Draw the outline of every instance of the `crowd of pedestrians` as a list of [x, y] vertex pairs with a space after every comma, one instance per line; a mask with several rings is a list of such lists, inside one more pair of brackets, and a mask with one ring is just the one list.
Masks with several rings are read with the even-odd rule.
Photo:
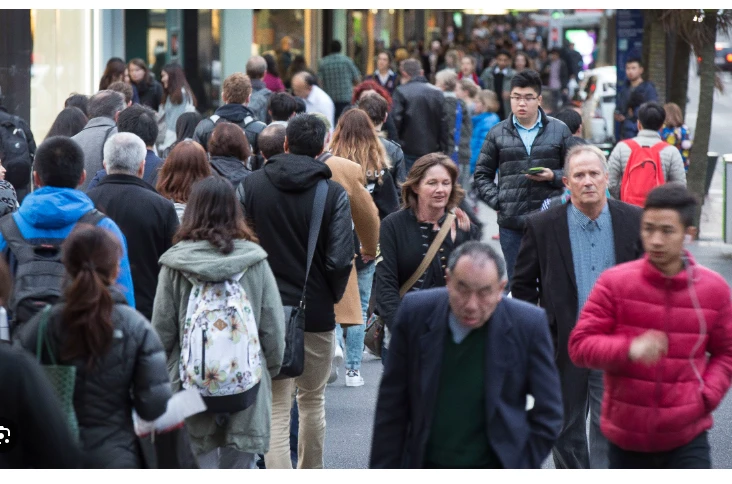
[[[70, 95], [44, 141], [37, 146], [26, 122], [1, 112], [23, 131], [23, 153], [0, 151], [0, 210], [0, 295], [9, 323], [0, 343], [0, 367], [12, 369], [0, 385], [0, 418], [14, 422], [19, 441], [0, 458], [0, 467], [151, 468], [132, 414], [151, 422], [163, 415], [173, 394], [194, 390], [207, 409], [186, 418], [175, 444], [182, 468], [324, 468], [327, 387], [344, 377], [346, 387], [364, 386], [361, 365], [366, 343], [384, 365], [372, 434], [371, 468], [539, 468], [551, 452], [557, 468], [711, 467], [707, 431], [732, 379], [732, 310], [729, 287], [719, 275], [698, 265], [682, 245], [692, 234], [696, 201], [685, 187], [688, 132], [673, 105], [658, 105], [636, 59], [627, 63], [629, 86], [616, 116], [624, 132], [609, 158], [582, 137], [582, 115], [570, 108], [570, 86], [583, 67], [571, 46], [546, 52], [529, 24], [518, 37], [500, 24], [477, 29], [469, 47], [433, 41], [428, 52], [399, 48], [377, 52], [374, 74], [364, 77], [336, 40], [313, 71], [290, 52], [287, 37], [275, 56], [251, 56], [243, 71], [224, 79], [221, 107], [203, 114], [179, 64], [165, 65], [158, 81], [142, 59], [110, 59], [94, 96]], [[497, 213], [502, 257], [485, 242], [473, 208], [478, 200]]]

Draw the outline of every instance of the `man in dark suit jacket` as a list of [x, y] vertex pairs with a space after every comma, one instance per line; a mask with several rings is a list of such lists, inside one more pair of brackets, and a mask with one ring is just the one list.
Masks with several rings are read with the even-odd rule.
[[[556, 361], [561, 377], [565, 419], [562, 432], [553, 450], [556, 468], [608, 468], [608, 443], [598, 428], [603, 389], [602, 372], [576, 368], [567, 354], [569, 334], [575, 325], [581, 308], [587, 300], [597, 278], [607, 268], [639, 258], [643, 254], [640, 239], [640, 222], [642, 211], [637, 207], [607, 198], [608, 171], [605, 157], [599, 149], [590, 145], [578, 145], [568, 151], [564, 169], [564, 182], [571, 193], [571, 202], [528, 217], [518, 256], [511, 290], [513, 298], [540, 305], [546, 310], [554, 344]], [[589, 451], [586, 431], [588, 407], [591, 413]]]
[[[472, 241], [461, 245], [449, 256], [446, 287], [414, 292], [404, 298], [397, 313], [377, 404], [370, 461], [370, 468], [539, 468], [549, 452], [561, 428], [562, 414], [559, 378], [552, 356], [551, 340], [544, 311], [528, 304], [503, 297], [505, 263], [488, 244]], [[532, 396], [535, 403], [527, 405], [528, 395]]]

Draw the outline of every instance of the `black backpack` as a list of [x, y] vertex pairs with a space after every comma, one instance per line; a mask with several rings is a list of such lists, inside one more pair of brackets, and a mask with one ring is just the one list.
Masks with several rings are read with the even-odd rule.
[[[233, 123], [241, 127], [245, 134], [250, 145], [252, 154], [257, 156], [259, 153], [258, 142], [257, 142], [259, 133], [267, 127], [267, 125], [249, 114], [241, 123]], [[224, 122], [232, 122], [215, 114], [209, 118], [215, 125]]]
[[[14, 276], [14, 286], [8, 307], [12, 315], [14, 327], [27, 322], [48, 304], [54, 304], [62, 294], [66, 271], [61, 259], [61, 245], [65, 239], [51, 238], [42, 238], [24, 239], [11, 213], [0, 219], [0, 230], [17, 265]], [[106, 216], [94, 208], [81, 217], [77, 222], [96, 225]]]
[[20, 203], [30, 187], [32, 164], [32, 159], [27, 137], [22, 125], [22, 121], [20, 117], [0, 112], [0, 145], [4, 154], [2, 162], [6, 170], [5, 179], [12, 184], [16, 191]]

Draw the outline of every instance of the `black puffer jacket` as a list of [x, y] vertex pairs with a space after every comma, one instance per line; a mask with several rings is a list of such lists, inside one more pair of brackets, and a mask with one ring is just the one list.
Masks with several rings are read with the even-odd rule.
[[[144, 316], [127, 305], [124, 297], [115, 289], [111, 289], [115, 304], [113, 312], [114, 337], [111, 348], [98, 362], [95, 368], [89, 372], [85, 360], [64, 361], [59, 357], [65, 336], [60, 315], [63, 309], [63, 302], [54, 306], [49, 320], [47, 334], [51, 339], [57, 363], [76, 366], [74, 405], [80, 429], [80, 438], [86, 461], [84, 466], [94, 468], [141, 468], [138, 440], [133, 429], [132, 408], [136, 410], [140, 417], [149, 421], [155, 420], [164, 413], [171, 395], [171, 387], [166, 365], [166, 356], [160, 339]], [[17, 338], [25, 349], [35, 354], [40, 313], [18, 331]], [[50, 364], [50, 358], [44, 350], [42, 364]]]
[[393, 97], [392, 116], [396, 125], [400, 143], [405, 154], [413, 156], [421, 156], [435, 152], [446, 152], [448, 132], [443, 106], [444, 102], [442, 91], [429, 84], [425, 78], [420, 76], [413, 79], [397, 88]]
[[[474, 187], [483, 201], [498, 212], [498, 222], [499, 226], [515, 230], [523, 230], [525, 216], [540, 209], [544, 200], [562, 194], [562, 186], [563, 166], [565, 154], [572, 145], [572, 136], [567, 126], [562, 122], [546, 115], [543, 109], [539, 108], [542, 123], [529, 156], [511, 116], [491, 129], [486, 138], [477, 161], [474, 177]], [[542, 167], [552, 169], [556, 178], [551, 182], [535, 182], [528, 179], [522, 172], [531, 167]], [[497, 170], [500, 170], [498, 185], [494, 180]]]

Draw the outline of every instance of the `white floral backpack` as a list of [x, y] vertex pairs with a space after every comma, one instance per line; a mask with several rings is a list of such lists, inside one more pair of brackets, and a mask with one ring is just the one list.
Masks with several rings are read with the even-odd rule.
[[190, 277], [193, 284], [189, 299], [183, 330], [180, 364], [180, 378], [184, 389], [194, 388], [200, 392], [209, 413], [229, 413], [243, 410], [254, 404], [262, 376], [261, 349], [257, 327], [250, 302], [239, 281], [243, 273], [239, 273], [230, 279], [218, 282], [203, 281]]

